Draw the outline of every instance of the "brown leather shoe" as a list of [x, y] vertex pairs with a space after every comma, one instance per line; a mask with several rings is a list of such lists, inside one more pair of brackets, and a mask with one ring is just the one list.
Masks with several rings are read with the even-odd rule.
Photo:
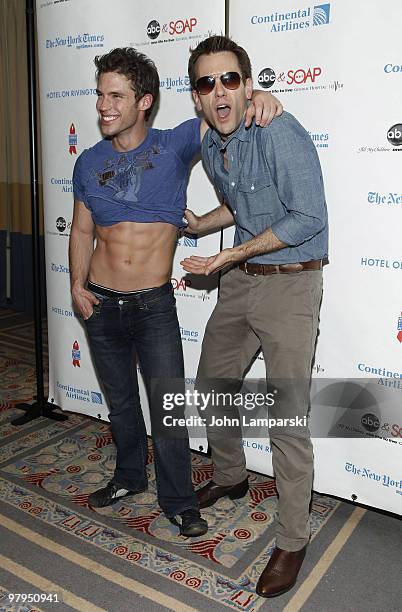
[[259, 596], [268, 598], [278, 596], [286, 592], [292, 588], [296, 582], [297, 577], [305, 556], [306, 550], [306, 546], [300, 550], [293, 552], [287, 551], [276, 547], [270, 559], [262, 573], [258, 581], [256, 588], [256, 592]]
[[220, 486], [211, 481], [204, 487], [196, 492], [200, 509], [206, 508], [211, 506], [219, 499], [226, 496], [233, 500], [241, 498], [245, 496], [249, 488], [247, 477], [245, 480], [235, 485], [229, 486]]

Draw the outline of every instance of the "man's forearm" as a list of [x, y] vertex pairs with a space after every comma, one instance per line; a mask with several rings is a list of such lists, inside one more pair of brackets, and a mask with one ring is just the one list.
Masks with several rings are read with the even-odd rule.
[[273, 233], [271, 228], [269, 228], [250, 240], [232, 249], [232, 253], [236, 262], [240, 262], [245, 261], [253, 257], [282, 249], [288, 245], [277, 238], [275, 234]]
[[72, 229], [70, 237], [69, 251], [70, 273], [71, 287], [84, 287], [88, 277], [90, 264], [94, 248], [94, 240], [92, 235], [76, 231]]
[[227, 227], [234, 224], [234, 218], [229, 208], [224, 204], [223, 204], [209, 212], [199, 217], [198, 216], [199, 223], [197, 232], [203, 233], [210, 232], [219, 229], [223, 227]]

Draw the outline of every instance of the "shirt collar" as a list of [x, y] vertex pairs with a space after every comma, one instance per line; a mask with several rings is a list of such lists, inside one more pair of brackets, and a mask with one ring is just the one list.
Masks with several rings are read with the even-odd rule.
[[230, 135], [225, 141], [222, 141], [220, 134], [213, 128], [211, 128], [210, 139], [208, 145], [210, 148], [214, 143], [219, 150], [227, 148], [228, 144], [235, 138], [241, 141], [245, 142], [250, 141], [251, 135], [251, 131], [254, 125], [254, 123], [248, 128], [245, 127], [245, 122], [244, 117], [237, 130]]

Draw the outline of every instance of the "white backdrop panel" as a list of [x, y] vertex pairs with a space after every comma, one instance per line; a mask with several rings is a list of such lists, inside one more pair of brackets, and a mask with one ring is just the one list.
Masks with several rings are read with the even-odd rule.
[[[397, 140], [401, 122], [402, 68], [400, 59], [398, 29], [401, 17], [400, 1], [390, 0], [386, 7], [375, 0], [347, 3], [341, 0], [311, 5], [296, 1], [230, 0], [230, 35], [249, 52], [253, 67], [254, 81], [280, 97], [286, 109], [294, 114], [308, 130], [316, 145], [323, 169], [330, 220], [330, 265], [325, 269], [320, 331], [313, 374], [331, 391], [359, 377], [370, 377], [382, 392], [382, 402], [366, 407], [361, 395], [353, 424], [347, 423], [348, 407], [340, 424], [332, 419], [328, 429], [338, 426], [337, 437], [328, 439], [320, 426], [320, 406], [312, 406], [312, 425], [322, 437], [315, 439], [315, 489], [351, 499], [352, 495], [359, 501], [401, 513], [402, 416], [399, 402], [402, 383], [401, 339], [396, 338], [401, 325], [402, 285], [402, 253], [400, 236], [402, 201], [400, 157], [402, 141], [391, 143], [388, 139], [390, 129], [397, 124], [394, 135]], [[266, 451], [269, 441], [249, 440], [246, 449], [248, 465], [262, 472], [272, 469]], [[264, 376], [263, 362], [258, 359], [249, 376]], [[381, 480], [383, 474], [391, 475], [396, 485], [391, 487]], [[348, 465], [358, 465], [361, 471], [354, 479]], [[355, 437], [342, 440], [342, 427]], [[333, 410], [338, 399], [336, 391], [330, 403]], [[365, 381], [354, 381], [360, 389]], [[374, 81], [376, 86], [374, 95], [371, 85]]]

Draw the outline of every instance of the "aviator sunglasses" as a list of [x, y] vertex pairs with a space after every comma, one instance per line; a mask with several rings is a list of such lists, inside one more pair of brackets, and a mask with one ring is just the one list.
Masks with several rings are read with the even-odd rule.
[[208, 94], [212, 92], [215, 86], [216, 78], [219, 78], [222, 84], [226, 89], [231, 90], [236, 90], [240, 85], [241, 81], [241, 77], [239, 73], [235, 72], [226, 72], [220, 75], [209, 75], [201, 77], [196, 81], [195, 88], [198, 94], [203, 95]]

